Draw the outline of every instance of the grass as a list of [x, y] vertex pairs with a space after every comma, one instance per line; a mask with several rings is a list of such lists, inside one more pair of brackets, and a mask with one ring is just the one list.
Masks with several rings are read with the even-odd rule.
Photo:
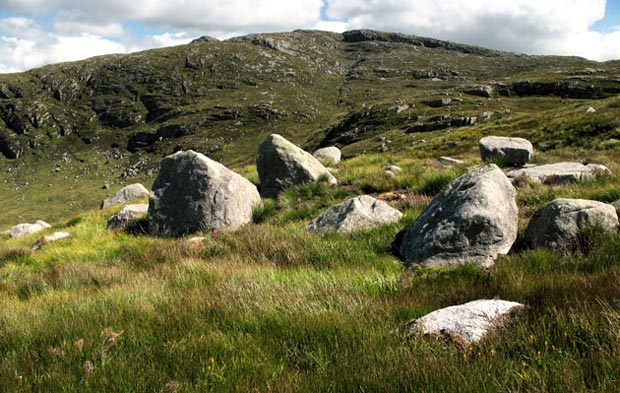
[[[254, 211], [254, 222], [235, 232], [208, 232], [204, 244], [105, 231], [105, 222], [114, 210], [85, 212], [61, 224], [73, 237], [32, 252], [29, 247], [39, 235], [4, 241], [0, 261], [0, 372], [6, 391], [271, 391], [443, 391], [450, 390], [483, 391], [513, 390], [554, 391], [613, 390], [620, 375], [620, 314], [615, 300], [620, 279], [620, 235], [591, 232], [585, 250], [576, 255], [563, 255], [547, 250], [520, 250], [500, 259], [490, 271], [469, 267], [450, 269], [405, 268], [390, 252], [390, 244], [401, 229], [413, 222], [425, 204], [409, 206], [401, 223], [348, 234], [310, 234], [302, 227], [326, 207], [360, 191], [363, 167], [384, 163], [341, 163], [351, 185], [336, 187], [320, 182], [289, 190]], [[408, 335], [407, 322], [436, 309], [477, 299], [495, 297], [522, 302], [527, 309], [503, 330], [478, 344], [463, 348], [428, 338]], [[523, 206], [534, 208], [556, 194], [590, 193], [603, 199], [613, 199], [618, 182], [615, 177], [563, 189], [529, 184], [520, 190]], [[434, 192], [459, 173], [457, 169], [434, 170], [422, 176], [415, 163], [400, 162], [410, 185], [417, 181], [421, 192]]]
[[[465, 95], [449, 109], [454, 116], [478, 116], [483, 110], [494, 115], [473, 126], [407, 134], [408, 127], [447, 111], [422, 104], [430, 97], [460, 96], [464, 85], [526, 79], [554, 82], [592, 66], [606, 70], [600, 76], [617, 77], [617, 63], [596, 64], [578, 59], [512, 56], [488, 57], [393, 43], [344, 44], [329, 33], [278, 35], [306, 49], [302, 57], [244, 42], [200, 44], [121, 57], [99, 57], [86, 62], [47, 67], [1, 80], [21, 88], [26, 97], [6, 99], [24, 109], [35, 100], [51, 105], [56, 119], [70, 118], [81, 132], [52, 138], [56, 128], [51, 122], [20, 136], [22, 143], [36, 142], [20, 160], [0, 160], [2, 230], [18, 221], [48, 220], [55, 228], [17, 239], [0, 238], [0, 390], [77, 392], [314, 391], [490, 391], [615, 391], [620, 375], [620, 258], [620, 235], [590, 231], [583, 235], [580, 249], [570, 254], [524, 247], [521, 241], [489, 270], [405, 268], [391, 252], [391, 244], [401, 230], [411, 224], [443, 186], [480, 163], [477, 142], [484, 135], [521, 136], [534, 142], [536, 164], [568, 160], [605, 163], [615, 174], [562, 187], [520, 182], [517, 190], [520, 235], [536, 209], [557, 197], [582, 198], [611, 202], [620, 199], [620, 167], [615, 150], [618, 143], [618, 97], [595, 100], [507, 96], [485, 100]], [[278, 132], [309, 149], [331, 141], [351, 139], [341, 147], [345, 157], [335, 172], [339, 186], [316, 182], [291, 189], [253, 209], [253, 222], [235, 232], [217, 231], [202, 234], [204, 243], [146, 236], [144, 221], [136, 221], [127, 232], [107, 232], [106, 221], [117, 209], [97, 210], [98, 203], [111, 192], [103, 184], [116, 188], [138, 180], [150, 186], [159, 160], [179, 147], [195, 149], [227, 164], [259, 186], [258, 172], [252, 162], [259, 142], [269, 133]], [[408, 322], [436, 309], [485, 297], [523, 302], [527, 308], [499, 332], [468, 348], [425, 337], [409, 335]], [[405, 213], [400, 223], [348, 234], [311, 234], [303, 228], [327, 208], [352, 196], [369, 193], [387, 201]], [[98, 122], [87, 102], [63, 103], [52, 97], [55, 82], [92, 73], [93, 99], [124, 97], [128, 110], [146, 112], [147, 97], [159, 105], [152, 113], [169, 110], [176, 118], [152, 120], [119, 130]], [[156, 133], [161, 124], [200, 124], [194, 134], [163, 139], [130, 155], [123, 147], [141, 132]], [[434, 81], [414, 77], [437, 69], [438, 63], [459, 74], [459, 78]], [[31, 251], [39, 237], [62, 228], [73, 236]], [[435, 159], [444, 155], [464, 160], [464, 165], [449, 168]], [[145, 160], [137, 176], [122, 176], [128, 167]], [[383, 169], [396, 164], [403, 170], [392, 176]], [[584, 110], [591, 105], [598, 111], [589, 115]], [[379, 78], [372, 70], [387, 69]], [[135, 82], [146, 75], [150, 83]], [[377, 153], [383, 143], [388, 151]]]

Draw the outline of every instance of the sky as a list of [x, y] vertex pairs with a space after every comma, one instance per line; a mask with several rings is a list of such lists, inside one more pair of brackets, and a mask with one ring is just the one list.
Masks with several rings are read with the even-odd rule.
[[405, 33], [530, 54], [574, 55], [600, 61], [620, 58], [620, 0], [238, 0], [0, 0], [0, 73], [17, 72], [52, 63], [77, 60], [108, 53], [126, 53], [153, 48], [184, 44], [199, 36], [208, 35], [221, 39], [245, 34], [290, 31], [296, 29], [314, 29], [341, 32], [347, 30], [363, 28]]

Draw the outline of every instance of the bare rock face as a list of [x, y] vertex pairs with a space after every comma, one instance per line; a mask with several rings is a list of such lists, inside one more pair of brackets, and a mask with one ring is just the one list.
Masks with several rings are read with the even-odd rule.
[[527, 140], [522, 138], [508, 137], [489, 136], [480, 139], [479, 146], [481, 157], [484, 161], [495, 160], [499, 161], [508, 166], [522, 166], [531, 160], [533, 153], [533, 145]]
[[414, 223], [404, 232], [399, 252], [407, 264], [421, 264], [425, 266], [450, 267], [469, 264], [488, 267], [493, 265], [498, 255], [507, 253], [517, 237], [518, 211], [515, 199], [516, 191], [501, 169], [493, 164], [474, 170], [462, 176], [451, 183], [438, 194], [427, 208]]
[[615, 206], [601, 202], [581, 199], [568, 199], [560, 198], [543, 205], [532, 217], [525, 233], [525, 239], [533, 247], [541, 246], [551, 248], [559, 248], [565, 250], [570, 250], [575, 247], [579, 234], [588, 228], [597, 226], [607, 231], [616, 231], [619, 224]]
[[313, 155], [316, 159], [329, 165], [336, 165], [340, 162], [341, 158], [341, 153], [340, 149], [334, 146], [330, 146], [316, 150]]
[[561, 162], [559, 163], [535, 166], [511, 171], [506, 175], [512, 180], [518, 179], [524, 177], [538, 183], [561, 185], [565, 185], [576, 182], [590, 180], [603, 175], [612, 173], [606, 166], [598, 164], [585, 164], [573, 162]]
[[402, 216], [401, 212], [391, 207], [386, 203], [369, 196], [365, 195], [352, 198], [331, 207], [322, 214], [313, 220], [306, 228], [307, 231], [318, 232], [338, 231], [339, 232], [352, 232], [361, 229], [371, 228], [380, 225], [398, 222]]
[[235, 229], [251, 221], [253, 207], [260, 203], [260, 197], [256, 188], [251, 182], [217, 162], [199, 153], [189, 150], [168, 156], [162, 160], [159, 174], [153, 185], [148, 210], [150, 232], [157, 235], [178, 236], [203, 230], [222, 229]]
[[465, 345], [476, 343], [505, 323], [514, 311], [524, 308], [523, 304], [507, 301], [494, 299], [490, 300], [478, 300], [437, 310], [426, 315], [414, 321], [411, 332], [450, 338]]
[[38, 232], [51, 227], [49, 224], [41, 220], [37, 220], [34, 224], [27, 223], [23, 223], [15, 225], [11, 228], [9, 233], [12, 238], [20, 237], [29, 234]]
[[126, 229], [130, 221], [132, 220], [148, 214], [148, 204], [133, 204], [124, 206], [120, 211], [109, 219], [107, 223], [107, 230], [122, 230]]
[[104, 200], [101, 205], [101, 209], [105, 209], [113, 206], [125, 204], [130, 201], [149, 196], [149, 191], [143, 185], [139, 183], [135, 183], [127, 186], [121, 189], [114, 194]]
[[336, 184], [337, 180], [315, 157], [290, 142], [278, 134], [271, 134], [259, 147], [256, 163], [261, 185], [261, 194], [266, 197], [275, 197], [283, 190], [298, 185], [316, 181], [323, 176], [331, 184]]

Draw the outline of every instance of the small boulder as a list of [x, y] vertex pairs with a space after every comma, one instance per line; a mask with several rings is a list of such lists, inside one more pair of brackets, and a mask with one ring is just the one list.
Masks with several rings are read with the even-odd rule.
[[493, 265], [498, 255], [507, 253], [517, 237], [518, 211], [515, 199], [516, 191], [501, 169], [492, 164], [472, 171], [453, 181], [438, 194], [414, 223], [404, 232], [400, 246], [400, 254], [407, 264], [419, 264], [436, 267], [450, 267], [468, 264], [489, 267]]
[[26, 223], [17, 224], [11, 228], [9, 233], [12, 238], [20, 237], [28, 234], [35, 233], [48, 228], [51, 228], [51, 225], [41, 220], [37, 220], [34, 224]]
[[307, 231], [316, 232], [324, 232], [333, 231], [349, 233], [361, 229], [371, 228], [376, 226], [398, 222], [402, 216], [401, 212], [391, 207], [383, 201], [379, 200], [367, 195], [363, 195], [349, 199], [339, 204], [332, 206], [319, 216], [312, 221], [306, 228]]
[[429, 106], [429, 107], [436, 108], [447, 106], [451, 104], [452, 103], [452, 99], [448, 98], [441, 98], [439, 99], [425, 101], [425, 104]]
[[591, 180], [597, 177], [612, 173], [606, 166], [598, 164], [586, 164], [571, 162], [560, 162], [560, 163], [541, 165], [511, 171], [506, 174], [513, 182], [517, 179], [525, 177], [535, 182], [553, 185], [565, 185], [580, 181]]
[[527, 140], [522, 138], [508, 137], [488, 136], [479, 140], [479, 147], [482, 160], [487, 161], [501, 161], [504, 165], [511, 166], [522, 166], [530, 160], [533, 154], [533, 145]]
[[579, 199], [568, 199], [560, 198], [543, 205], [532, 217], [525, 232], [525, 240], [533, 247], [559, 248], [565, 250], [571, 250], [577, 245], [579, 234], [588, 228], [597, 226], [607, 231], [616, 231], [619, 225], [617, 213], [614, 206], [602, 202]]
[[452, 306], [434, 311], [414, 321], [411, 327], [411, 333], [437, 336], [441, 338], [447, 338], [464, 345], [468, 345], [478, 342], [504, 325], [513, 313], [523, 308], [523, 304], [515, 302], [493, 299], [487, 300], [476, 300], [460, 305]]
[[334, 146], [330, 146], [316, 150], [313, 155], [315, 158], [327, 165], [336, 165], [340, 162], [341, 158], [341, 153], [340, 149]]
[[261, 202], [257, 189], [250, 181], [219, 163], [199, 153], [189, 150], [178, 152], [163, 159], [160, 166], [160, 172], [153, 185], [148, 210], [150, 232], [159, 235], [179, 236], [203, 230], [222, 229], [236, 229], [252, 220], [252, 208]]
[[55, 232], [55, 233], [45, 236], [44, 236], [40, 239], [33, 245], [32, 250], [35, 251], [39, 249], [44, 245], [61, 239], [67, 238], [71, 236], [71, 234], [67, 232]]
[[485, 85], [479, 85], [481, 86], [477, 86], [464, 90], [464, 93], [471, 95], [487, 98], [491, 98], [493, 95], [493, 89], [491, 86]]
[[441, 164], [449, 166], [454, 166], [463, 164], [463, 161], [449, 157], [444, 156], [440, 156], [439, 158], [438, 156], [438, 160]]
[[383, 169], [388, 172], [391, 172], [395, 174], [401, 172], [402, 170], [399, 166], [395, 165], [390, 165], [383, 168]]
[[148, 214], [148, 204], [133, 204], [124, 206], [120, 211], [109, 219], [107, 223], [107, 230], [122, 230], [126, 229], [130, 221], [132, 220]]
[[256, 163], [261, 185], [261, 194], [266, 197], [275, 197], [283, 190], [298, 185], [316, 181], [323, 177], [331, 184], [336, 184], [337, 180], [317, 159], [307, 152], [293, 144], [278, 134], [272, 134], [259, 146]]
[[150, 193], [143, 185], [139, 183], [135, 183], [127, 186], [121, 189], [114, 194], [104, 200], [101, 204], [101, 209], [106, 209], [113, 206], [125, 204], [128, 202], [141, 198], [148, 197]]

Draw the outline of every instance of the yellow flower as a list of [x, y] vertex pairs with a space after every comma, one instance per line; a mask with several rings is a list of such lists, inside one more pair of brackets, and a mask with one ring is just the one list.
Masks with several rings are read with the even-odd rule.
[[17, 379], [18, 379], [18, 384], [21, 385], [22, 385], [23, 381], [23, 375], [19, 375]]

